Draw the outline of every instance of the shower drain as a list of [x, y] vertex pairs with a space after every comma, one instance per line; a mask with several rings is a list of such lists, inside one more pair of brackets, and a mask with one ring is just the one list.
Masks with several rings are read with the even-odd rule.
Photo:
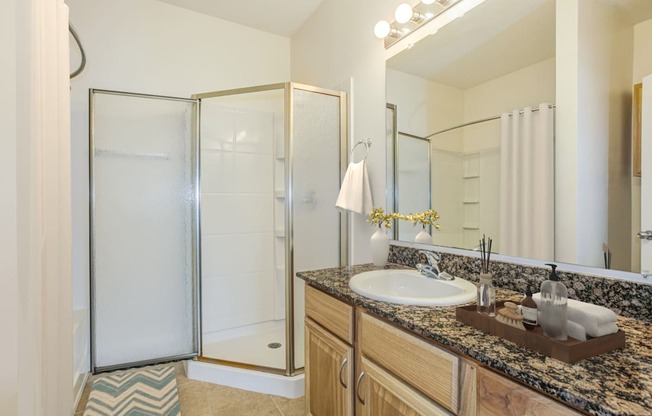
[[268, 344], [268, 348], [272, 349], [276, 349], [281, 347], [282, 345], [281, 343], [277, 342], [273, 342]]

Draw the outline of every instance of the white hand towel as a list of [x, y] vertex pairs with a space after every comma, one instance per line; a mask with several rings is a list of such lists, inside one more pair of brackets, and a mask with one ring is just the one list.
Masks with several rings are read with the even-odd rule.
[[586, 341], [586, 331], [584, 327], [574, 321], [568, 320], [567, 325], [567, 332], [568, 336], [580, 341]]
[[[585, 328], [586, 332], [589, 336], [596, 337], [606, 335], [617, 332], [617, 325], [615, 324], [617, 316], [614, 312], [604, 307], [583, 302], [571, 299], [568, 299], [567, 308], [567, 316], [568, 320], [577, 323]], [[538, 306], [540, 301], [540, 293], [537, 293], [532, 296]], [[616, 327], [615, 331], [613, 326]]]
[[373, 206], [369, 180], [366, 168], [365, 161], [349, 164], [343, 180], [339, 194], [335, 205], [339, 208], [360, 214], [367, 215], [371, 212]]

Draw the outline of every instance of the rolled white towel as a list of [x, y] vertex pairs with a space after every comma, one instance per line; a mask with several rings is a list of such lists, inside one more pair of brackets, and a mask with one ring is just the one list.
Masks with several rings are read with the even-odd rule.
[[[583, 326], [591, 337], [591, 333], [600, 333], [597, 327], [611, 323], [615, 323], [617, 316], [614, 312], [607, 308], [571, 299], [568, 299], [567, 308], [567, 316], [568, 320], [575, 322]], [[538, 306], [540, 302], [540, 293], [537, 293], [532, 296]]]
[[612, 334], [618, 332], [619, 328], [615, 322], [603, 324], [595, 327], [590, 328], [586, 328], [586, 334], [590, 336], [595, 338], [604, 336]]
[[[567, 330], [568, 336], [581, 341], [587, 341], [587, 335], [595, 338], [616, 333], [619, 329], [616, 323], [614, 322], [596, 326], [591, 328], [589, 332], [586, 328], [574, 321], [568, 319], [567, 326]], [[542, 312], [538, 311], [538, 316], [539, 322], [541, 319], [541, 313]]]
[[586, 341], [586, 331], [584, 327], [574, 321], [568, 320], [567, 326], [567, 330], [568, 336], [580, 341]]

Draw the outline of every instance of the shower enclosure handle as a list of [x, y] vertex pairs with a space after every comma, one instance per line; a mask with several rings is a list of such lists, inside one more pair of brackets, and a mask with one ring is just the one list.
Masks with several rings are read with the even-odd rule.
[[339, 380], [341, 385], [346, 389], [348, 389], [348, 386], [343, 382], [342, 378], [342, 374], [343, 370], [346, 365], [348, 361], [348, 358], [345, 357], [342, 362], [340, 366], [339, 373]]
[[359, 376], [356, 383], [356, 394], [358, 399], [362, 405], [365, 405], [366, 404], [364, 399], [361, 397], [360, 392], [360, 388], [361, 382], [364, 376], [365, 376], [365, 372], [363, 371], [362, 371]]

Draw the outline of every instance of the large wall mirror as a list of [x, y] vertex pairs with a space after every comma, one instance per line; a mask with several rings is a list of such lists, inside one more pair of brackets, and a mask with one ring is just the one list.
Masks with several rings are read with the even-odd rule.
[[[483, 234], [493, 237], [495, 251], [501, 254], [641, 273], [641, 243], [635, 234], [641, 230], [641, 178], [632, 174], [632, 87], [652, 72], [652, 1], [644, 0], [486, 0], [471, 11], [387, 60], [388, 150], [388, 189], [393, 190], [390, 207], [403, 214], [431, 209], [439, 212], [441, 230], [431, 230], [432, 244], [474, 250]], [[393, 229], [395, 240], [412, 241], [420, 230], [404, 222]]]

